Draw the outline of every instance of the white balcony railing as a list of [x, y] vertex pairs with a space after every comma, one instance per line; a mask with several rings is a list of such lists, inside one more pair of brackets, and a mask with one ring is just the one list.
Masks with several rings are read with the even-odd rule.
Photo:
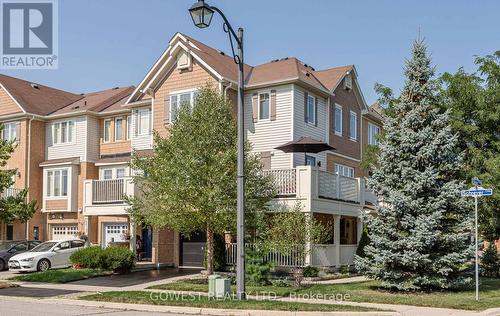
[[[291, 251], [287, 254], [282, 254], [276, 251], [269, 251], [264, 257], [265, 262], [270, 262], [277, 266], [286, 267], [291, 267], [304, 266], [304, 250], [299, 248], [305, 247], [302, 245], [295, 245]], [[235, 265], [237, 258], [237, 243], [231, 243], [226, 245], [226, 265]], [[244, 247], [251, 249], [255, 248], [255, 244], [247, 243]]]
[[3, 192], [0, 193], [0, 198], [15, 197], [20, 193], [21, 193], [23, 189], [13, 188], [5, 188]]
[[317, 168], [306, 166], [300, 166], [300, 167], [288, 169], [276, 169], [266, 170], [265, 173], [271, 175], [274, 179], [275, 189], [278, 196], [294, 196], [319, 198], [340, 200], [350, 202], [360, 203], [364, 199], [363, 194], [365, 189], [363, 179], [346, 177], [336, 174], [321, 170]]
[[131, 178], [123, 178], [119, 179], [99, 180], [84, 180], [84, 194], [85, 200], [83, 204], [89, 206], [99, 204], [121, 204], [125, 203], [125, 197], [129, 195], [134, 195], [134, 185]]

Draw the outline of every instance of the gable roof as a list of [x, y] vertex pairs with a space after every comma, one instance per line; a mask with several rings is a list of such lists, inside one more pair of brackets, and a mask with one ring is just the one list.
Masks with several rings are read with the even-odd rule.
[[347, 66], [336, 67], [323, 70], [319, 70], [314, 72], [316, 77], [324, 84], [329, 91], [334, 91], [337, 86], [347, 73], [353, 70], [354, 65], [345, 65]]
[[[321, 70], [317, 71], [295, 57], [289, 57], [254, 66], [244, 64], [245, 84], [248, 87], [256, 87], [262, 85], [293, 80], [307, 84], [328, 94], [332, 94], [334, 89], [349, 71], [354, 70], [354, 66], [350, 65]], [[176, 33], [169, 42], [169, 46], [158, 59], [135, 90], [127, 101], [129, 103], [137, 100], [152, 83], [157, 83], [161, 72], [166, 72], [168, 67], [165, 67], [166, 63], [174, 63], [172, 56], [176, 53], [176, 49], [180, 46], [184, 49], [190, 51], [191, 55], [210, 71], [218, 79], [224, 79], [236, 83], [238, 80], [238, 67], [235, 63], [232, 57], [219, 50], [213, 48], [183, 33]]]
[[28, 81], [0, 74], [0, 83], [22, 109], [25, 112], [38, 115], [47, 115], [61, 108], [82, 98], [82, 96], [61, 90], [38, 84]]
[[51, 114], [55, 115], [71, 113], [83, 111], [102, 112], [106, 112], [123, 109], [121, 106], [129, 95], [130, 95], [135, 88], [134, 86], [129, 86], [127, 87], [120, 87], [84, 94], [82, 94], [80, 99]]

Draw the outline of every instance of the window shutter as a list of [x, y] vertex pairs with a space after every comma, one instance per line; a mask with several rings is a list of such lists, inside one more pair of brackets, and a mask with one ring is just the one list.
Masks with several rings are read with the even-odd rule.
[[257, 123], [258, 107], [258, 97], [257, 93], [254, 93], [252, 96], [252, 114], [254, 124], [256, 121]]
[[315, 126], [318, 126], [318, 99], [319, 98], [315, 97], [315, 108], [314, 112]]
[[308, 93], [306, 92], [304, 92], [304, 120], [306, 124], [308, 121], [307, 111], [308, 105]]
[[276, 120], [276, 90], [271, 90], [270, 99], [270, 120], [272, 121]]
[[170, 96], [166, 96], [164, 102], [164, 124], [166, 124], [170, 123], [170, 119], [169, 121], [170, 115]]

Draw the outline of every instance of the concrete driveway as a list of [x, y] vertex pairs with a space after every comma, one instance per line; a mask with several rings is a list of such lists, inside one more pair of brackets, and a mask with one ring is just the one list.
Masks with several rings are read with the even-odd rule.
[[109, 287], [118, 287], [118, 288], [134, 286], [174, 278], [200, 273], [200, 269], [189, 269], [167, 268], [157, 270], [139, 271], [126, 274], [106, 276], [93, 278], [71, 282], [72, 285], [102, 286]]

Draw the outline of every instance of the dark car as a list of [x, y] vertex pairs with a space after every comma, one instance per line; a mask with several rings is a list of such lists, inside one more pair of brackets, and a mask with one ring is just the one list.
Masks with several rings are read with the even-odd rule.
[[10, 258], [14, 255], [19, 254], [26, 251], [31, 249], [41, 243], [41, 241], [33, 240], [28, 241], [4, 241], [0, 242], [0, 271], [4, 270], [4, 269], [8, 268], [8, 262]]

